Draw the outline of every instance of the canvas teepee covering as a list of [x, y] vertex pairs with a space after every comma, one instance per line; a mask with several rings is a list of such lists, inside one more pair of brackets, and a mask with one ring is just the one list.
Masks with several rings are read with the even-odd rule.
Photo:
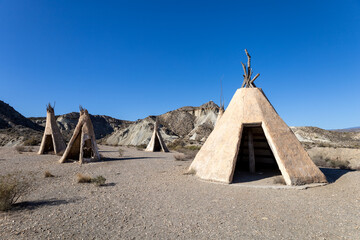
[[158, 120], [157, 118], [154, 126], [154, 130], [150, 141], [145, 150], [146, 151], [154, 152], [158, 151], [169, 152], [169, 151], [164, 141], [163, 140], [161, 135], [158, 129]]
[[40, 147], [38, 154], [44, 154], [49, 152], [53, 152], [56, 154], [62, 154], [66, 147], [65, 143], [61, 134], [58, 126], [57, 125], [54, 113], [54, 107], [52, 107], [50, 103], [47, 106], [47, 111], [46, 124], [44, 133]]
[[84, 159], [99, 160], [100, 156], [96, 142], [95, 135], [93, 127], [88, 111], [80, 106], [80, 116], [77, 125], [65, 151], [61, 159], [60, 158], [60, 163], [64, 163], [68, 159], [72, 159], [76, 160], [78, 159], [80, 163], [84, 163]]
[[[214, 129], [198, 153], [190, 166], [189, 171], [194, 173], [199, 177], [203, 179], [228, 183], [232, 182], [236, 166], [245, 165], [250, 172], [255, 172], [255, 167], [259, 160], [265, 163], [273, 157], [275, 163], [278, 167], [287, 185], [297, 185], [326, 182], [325, 176], [312, 161], [309, 156], [293, 133], [283, 120], [281, 119], [260, 88], [256, 88], [251, 79], [251, 69], [246, 77], [247, 70], [245, 73], [244, 87], [237, 90], [224, 114], [216, 124]], [[269, 146], [269, 149], [254, 148], [254, 144], [261, 144]], [[246, 155], [244, 162], [243, 155]]]

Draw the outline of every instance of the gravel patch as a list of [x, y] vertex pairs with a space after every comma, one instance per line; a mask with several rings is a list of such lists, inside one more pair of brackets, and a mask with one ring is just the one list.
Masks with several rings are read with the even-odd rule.
[[[12, 211], [0, 212], [0, 239], [360, 239], [360, 172], [329, 169], [323, 171], [333, 179], [328, 185], [296, 191], [278, 188], [235, 187], [237, 184], [227, 185], [201, 181], [192, 175], [183, 175], [192, 161], [175, 161], [172, 153], [155, 153], [139, 151], [133, 148], [121, 147], [124, 151], [123, 157], [119, 157], [118, 147], [100, 146], [100, 153], [107, 158], [106, 161], [80, 165], [76, 163], [58, 164], [59, 156], [51, 155], [37, 155], [35, 147], [33, 152], [19, 154], [12, 148], [0, 147], [0, 175], [20, 171], [24, 174], [33, 174], [35, 187]], [[97, 187], [93, 184], [77, 183], [76, 176], [79, 172], [94, 177], [101, 175], [107, 179], [107, 186]], [[52, 178], [44, 178], [45, 170], [56, 176]]]

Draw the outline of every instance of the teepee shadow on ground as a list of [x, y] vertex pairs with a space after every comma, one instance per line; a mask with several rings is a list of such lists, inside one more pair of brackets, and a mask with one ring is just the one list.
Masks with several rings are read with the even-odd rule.
[[322, 172], [326, 177], [329, 183], [333, 183], [335, 182], [344, 175], [348, 173], [348, 172], [352, 172], [353, 170], [342, 169], [338, 169], [330, 168], [320, 167], [320, 169]]

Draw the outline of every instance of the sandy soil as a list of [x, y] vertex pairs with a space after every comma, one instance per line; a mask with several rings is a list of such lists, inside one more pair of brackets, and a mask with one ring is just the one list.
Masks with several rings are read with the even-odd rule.
[[[120, 158], [116, 147], [101, 146], [101, 155], [111, 158], [104, 162], [85, 164], [81, 166], [76, 163], [58, 164], [59, 157], [52, 155], [39, 156], [34, 153], [19, 154], [12, 148], [0, 147], [0, 175], [20, 170], [24, 173], [32, 172], [35, 178], [36, 188], [30, 192], [14, 210], [7, 212], [0, 212], [0, 239], [178, 239], [360, 239], [360, 172], [328, 169], [322, 169], [333, 184], [304, 190], [261, 188], [250, 187], [240, 183], [228, 185], [204, 182], [191, 175], [182, 175], [191, 162], [175, 161], [172, 153], [148, 153], [124, 147], [124, 157]], [[103, 175], [107, 180], [108, 186], [98, 187], [91, 184], [80, 184], [76, 182], [76, 173], [88, 174], [92, 176]], [[56, 178], [43, 178], [46, 170], [54, 174]]]

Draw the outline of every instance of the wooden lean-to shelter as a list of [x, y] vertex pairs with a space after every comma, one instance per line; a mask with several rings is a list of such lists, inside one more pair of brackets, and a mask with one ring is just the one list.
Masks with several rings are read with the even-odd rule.
[[52, 107], [50, 103], [46, 106], [47, 111], [46, 124], [43, 136], [38, 154], [44, 154], [53, 152], [54, 153], [58, 155], [61, 155], [64, 151], [66, 147], [63, 137], [58, 126], [56, 122], [56, 119], [54, 113], [55, 103]]
[[292, 131], [280, 117], [265, 95], [262, 89], [255, 87], [254, 81], [260, 75], [258, 74], [251, 80], [252, 71], [250, 67], [250, 56], [245, 49], [248, 59], [248, 68], [243, 63], [244, 73], [244, 81], [241, 88], [237, 90], [225, 112], [216, 124], [214, 129], [198, 153], [190, 166], [189, 171], [195, 174], [202, 179], [227, 183], [232, 183], [235, 170], [240, 167], [251, 174], [256, 172], [258, 167], [270, 166], [274, 166], [279, 169], [287, 185], [300, 185], [314, 183], [323, 183], [327, 182], [326, 177], [313, 162]]
[[75, 160], [79, 160], [80, 163], [84, 163], [86, 161], [93, 161], [100, 160], [100, 156], [97, 145], [95, 137], [94, 129], [88, 111], [80, 106], [80, 116], [76, 127], [73, 134], [63, 155], [61, 159], [60, 158], [60, 163], [64, 163], [69, 159]]

